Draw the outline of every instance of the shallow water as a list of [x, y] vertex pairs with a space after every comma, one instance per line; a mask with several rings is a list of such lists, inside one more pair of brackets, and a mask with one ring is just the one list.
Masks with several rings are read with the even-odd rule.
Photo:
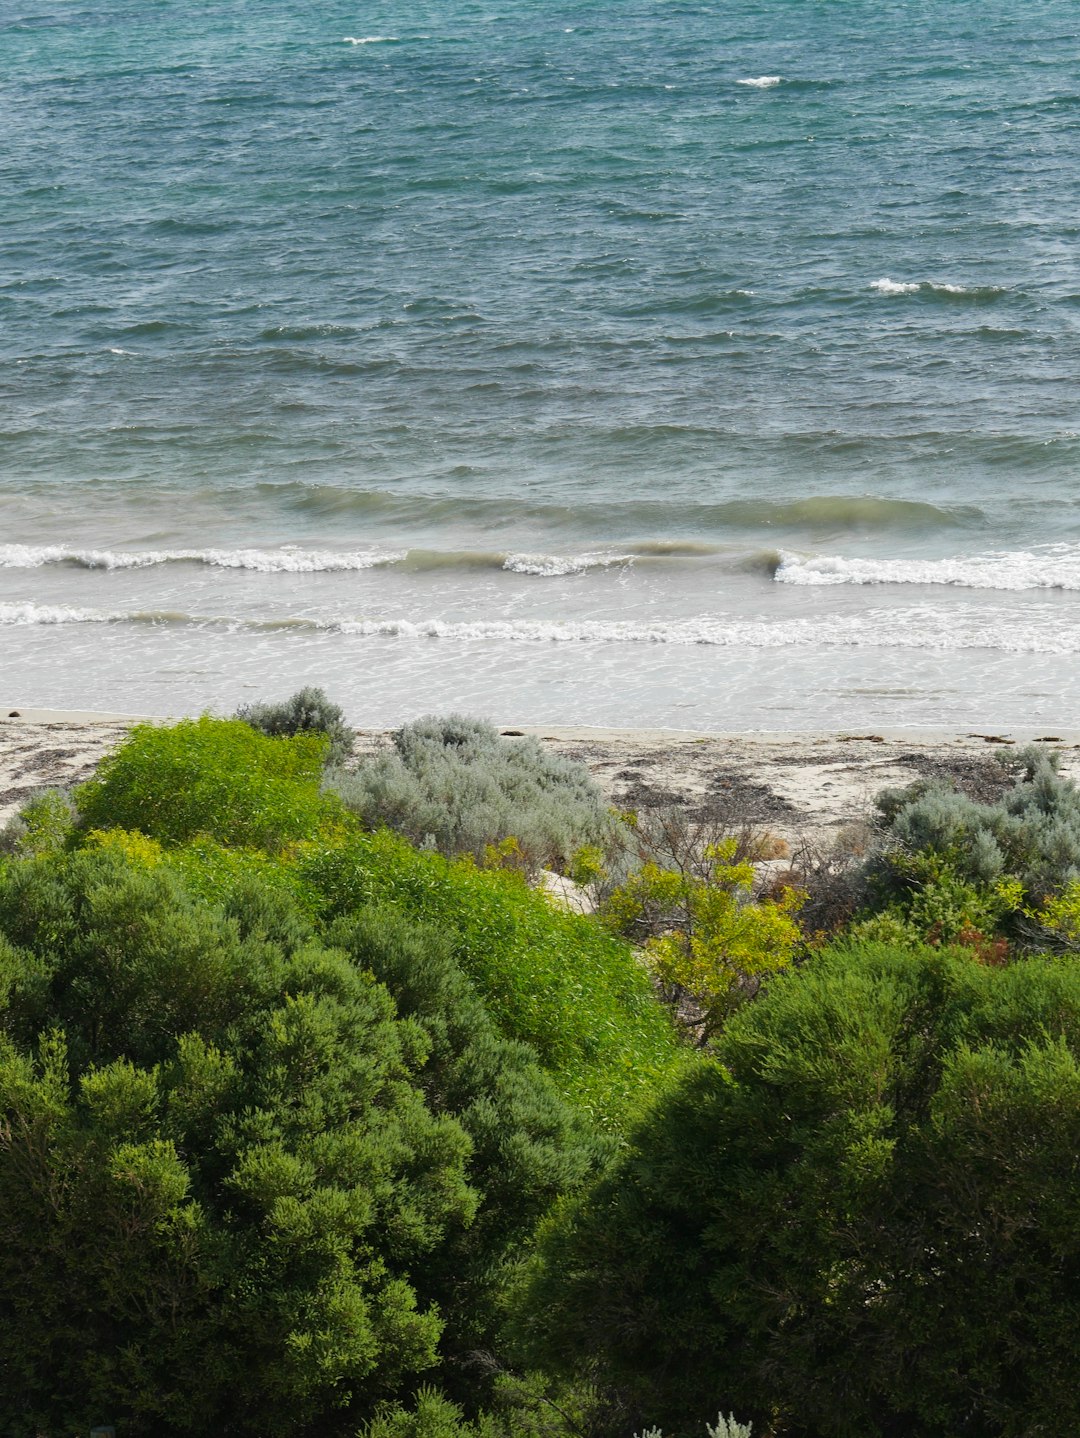
[[804, 3], [428, 4], [221, 6], [106, 2], [13, 7], [1, 21], [0, 123], [0, 657], [11, 702], [178, 713], [323, 682], [360, 723], [388, 724], [432, 708], [467, 708], [507, 720], [713, 728], [1077, 723], [1080, 634], [1080, 18], [1071, 3]]

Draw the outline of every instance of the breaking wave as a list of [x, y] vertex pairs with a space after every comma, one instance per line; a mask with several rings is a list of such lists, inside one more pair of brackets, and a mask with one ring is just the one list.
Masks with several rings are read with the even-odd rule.
[[804, 557], [784, 553], [774, 576], [779, 583], [810, 586], [899, 584], [934, 585], [998, 591], [1047, 590], [1080, 590], [1080, 546], [1060, 543], [1025, 551], [1005, 552], [931, 560], [905, 559], [870, 559], [829, 556]]

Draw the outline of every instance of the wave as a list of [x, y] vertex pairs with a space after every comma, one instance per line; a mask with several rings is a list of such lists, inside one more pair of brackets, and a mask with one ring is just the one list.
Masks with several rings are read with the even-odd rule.
[[287, 481], [257, 484], [257, 493], [297, 512], [328, 518], [354, 513], [408, 525], [429, 525], [443, 521], [501, 525], [535, 523], [570, 531], [606, 534], [637, 532], [660, 534], [685, 531], [716, 534], [728, 529], [788, 528], [898, 530], [902, 531], [962, 527], [985, 522], [985, 513], [976, 505], [942, 507], [926, 501], [882, 498], [870, 495], [820, 495], [790, 500], [742, 499], [707, 502], [645, 499], [577, 505], [533, 504], [514, 499], [431, 495], [400, 496], [383, 491]]
[[1001, 552], [934, 560], [868, 559], [827, 556], [806, 557], [784, 554], [774, 576], [779, 583], [810, 586], [898, 584], [935, 585], [1001, 591], [1044, 590], [1080, 591], [1080, 545], [1052, 544], [1029, 551]]
[[62, 546], [38, 546], [7, 544], [0, 546], [0, 568], [28, 569], [54, 565], [115, 571], [175, 564], [198, 564], [219, 568], [252, 570], [264, 573], [303, 573], [352, 571], [393, 564], [405, 558], [406, 551], [355, 550], [351, 551], [280, 549], [196, 549], [121, 551], [70, 548]]
[[357, 37], [347, 36], [343, 38], [343, 42], [355, 46], [386, 43], [398, 43], [399, 37], [394, 36], [379, 36]]
[[[557, 554], [474, 551], [440, 551], [420, 549], [336, 551], [332, 550], [270, 549], [192, 549], [129, 551], [89, 550], [56, 546], [7, 545], [0, 545], [0, 568], [32, 569], [56, 565], [94, 570], [119, 571], [183, 564], [287, 574], [336, 573], [395, 567], [417, 572], [447, 569], [498, 569], [524, 575], [555, 577], [632, 564], [635, 553], [605, 553]], [[642, 547], [647, 556], [696, 552], [683, 547]]]
[[935, 298], [945, 301], [979, 304], [991, 303], [1007, 292], [1003, 287], [991, 285], [967, 286], [938, 281], [895, 281], [887, 276], [871, 282], [869, 288], [881, 294], [890, 296], [918, 294], [927, 298]]
[[1021, 616], [967, 605], [938, 610], [923, 607], [872, 609], [859, 614], [821, 616], [775, 621], [706, 615], [671, 621], [477, 619], [467, 620], [288, 616], [258, 619], [161, 611], [98, 611], [74, 606], [0, 602], [0, 625], [38, 626], [92, 624], [190, 628], [235, 633], [344, 636], [362, 639], [528, 645], [659, 645], [767, 649], [872, 648], [943, 651], [978, 649], [1010, 653], [1080, 654], [1080, 629], [1050, 609]]
[[777, 86], [781, 83], [781, 76], [759, 76], [761, 77], [739, 79], [736, 83], [742, 86], [757, 88], [769, 88]]

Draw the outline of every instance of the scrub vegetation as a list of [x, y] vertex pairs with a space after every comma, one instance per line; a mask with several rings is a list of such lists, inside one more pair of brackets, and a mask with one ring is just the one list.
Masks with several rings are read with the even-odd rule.
[[[121, 1438], [221, 1434], [298, 1438], [1014, 1438], [1080, 1430], [1074, 1370], [1080, 1116], [1080, 797], [1043, 754], [1020, 755], [1012, 787], [991, 805], [927, 785], [881, 796], [872, 840], [857, 857], [783, 867], [782, 845], [742, 830], [719, 835], [609, 812], [585, 771], [469, 720], [422, 721], [398, 734], [393, 752], [345, 771], [344, 719], [318, 690], [232, 718], [137, 727], [85, 786], [41, 793], [5, 831], [0, 849], [0, 1430], [17, 1438], [51, 1438], [113, 1424]], [[531, 881], [542, 866], [576, 871], [599, 901], [596, 913], [575, 913]]]

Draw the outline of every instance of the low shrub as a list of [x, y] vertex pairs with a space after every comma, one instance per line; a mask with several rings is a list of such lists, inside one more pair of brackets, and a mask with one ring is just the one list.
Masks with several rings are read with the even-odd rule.
[[326, 764], [342, 764], [352, 753], [355, 743], [355, 732], [346, 723], [342, 709], [330, 700], [321, 688], [305, 687], [283, 702], [263, 702], [240, 706], [234, 717], [271, 737], [293, 737], [300, 734], [322, 734], [330, 741], [326, 755]]
[[739, 839], [732, 837], [707, 846], [695, 862], [668, 868], [647, 861], [620, 887], [609, 896], [604, 908], [604, 919], [614, 930], [632, 935], [643, 945], [668, 1002], [681, 1014], [703, 1044], [710, 1040], [738, 1005], [757, 994], [763, 982], [790, 965], [803, 940], [795, 917], [803, 897], [792, 889], [782, 889], [775, 898], [755, 902], [750, 897], [756, 875], [749, 859], [738, 859]]
[[920, 781], [904, 790], [886, 790], [875, 800], [886, 835], [902, 855], [929, 852], [947, 859], [959, 878], [975, 885], [988, 885], [1005, 876], [1018, 879], [1029, 898], [1040, 899], [1080, 875], [1080, 792], [1074, 782], [1058, 773], [1059, 756], [1031, 746], [1015, 754], [1016, 781], [998, 802], [980, 803], [937, 781]]
[[1054, 897], [1080, 878], [1080, 790], [1057, 772], [1058, 755], [1032, 747], [1018, 752], [1011, 765], [1016, 774], [1012, 786], [992, 802], [980, 802], [938, 781], [921, 780], [904, 790], [886, 790], [876, 798], [883, 843], [863, 866], [864, 910], [852, 927], [856, 934], [939, 944], [965, 943], [989, 963], [1002, 963], [1013, 949], [1061, 948], [1061, 932], [1051, 915], [1043, 925], [1041, 914]]
[[0, 831], [0, 854], [15, 854], [21, 857], [42, 853], [60, 852], [68, 841], [76, 820], [76, 813], [70, 790], [63, 788], [46, 788], [34, 794]]
[[74, 792], [83, 829], [135, 828], [167, 845], [178, 845], [202, 833], [226, 844], [277, 851], [289, 843], [312, 837], [340, 809], [319, 791], [327, 738], [316, 734], [300, 734], [291, 738], [270, 738], [238, 720], [220, 720], [206, 716], [169, 726], [145, 724], [134, 727], [119, 748], [103, 760], [95, 777]]
[[479, 861], [512, 839], [497, 857], [517, 864], [532, 874], [541, 866], [564, 871], [572, 866], [576, 852], [587, 846], [609, 846], [615, 825], [602, 794], [583, 765], [549, 753], [533, 738], [506, 739], [487, 723], [459, 716], [422, 719], [395, 732], [393, 750], [363, 761], [354, 772], [333, 771], [328, 784], [368, 826], [387, 825], [417, 844], [436, 848], [446, 856], [470, 854]]
[[386, 829], [372, 834], [351, 834], [305, 850], [297, 858], [298, 875], [327, 919], [354, 914], [370, 906], [391, 906], [408, 919], [439, 929], [446, 936], [455, 960], [473, 983], [503, 1035], [529, 1043], [564, 1095], [605, 1123], [618, 1125], [685, 1056], [668, 1014], [655, 995], [649, 977], [627, 943], [604, 930], [590, 917], [571, 913], [528, 886], [517, 872], [478, 869], [470, 860], [449, 861], [437, 854], [422, 852]]

